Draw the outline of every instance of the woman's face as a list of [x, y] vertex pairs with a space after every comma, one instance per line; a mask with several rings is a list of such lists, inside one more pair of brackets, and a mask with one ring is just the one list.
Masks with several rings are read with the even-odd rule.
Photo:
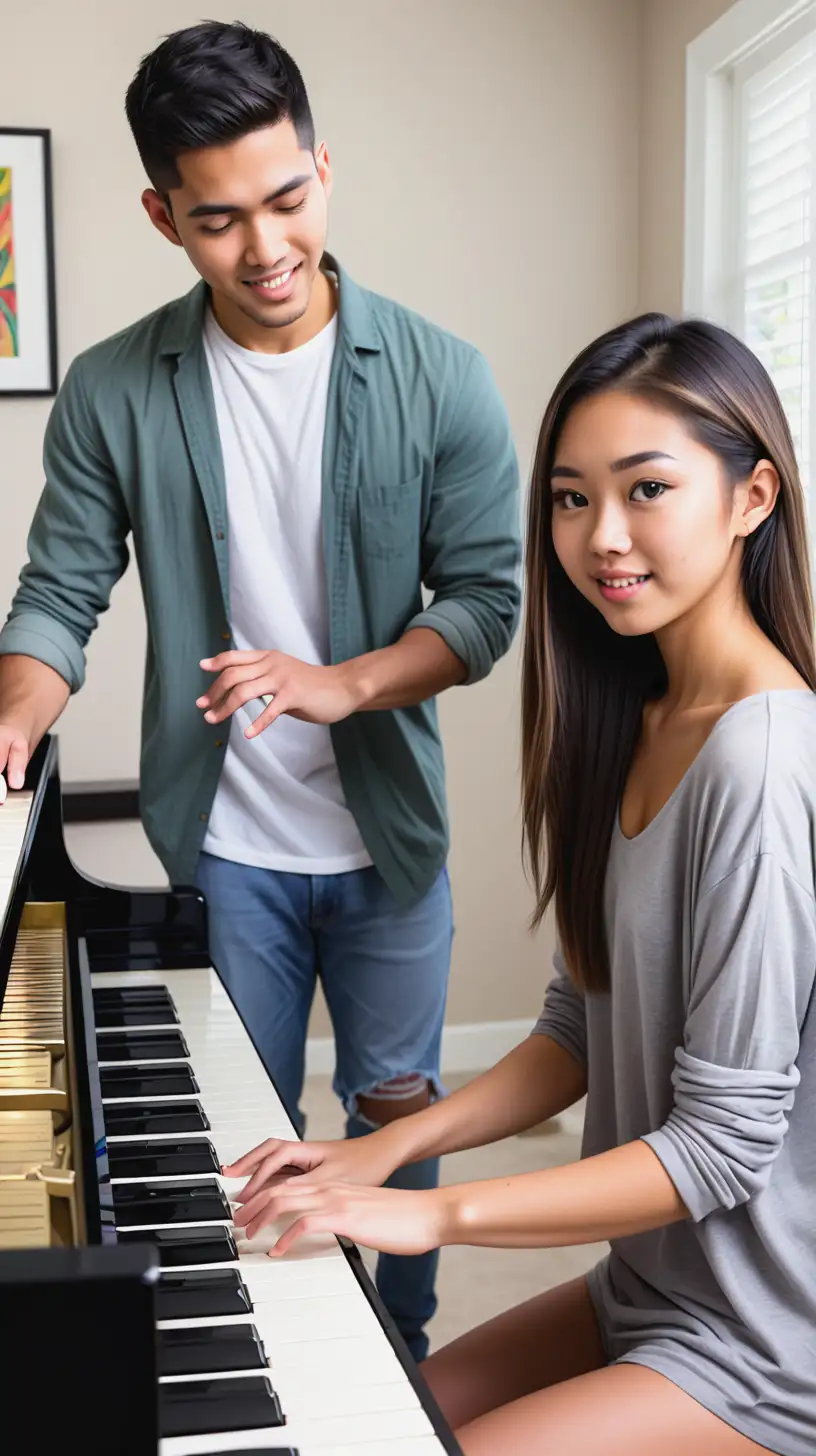
[[569, 413], [557, 445], [551, 480], [553, 499], [552, 533], [555, 551], [571, 583], [601, 612], [614, 632], [633, 636], [656, 632], [689, 613], [713, 592], [737, 595], [740, 590], [741, 539], [772, 509], [775, 493], [757, 520], [756, 480], [763, 474], [760, 466], [748, 482], [731, 488], [719, 457], [693, 439], [680, 417], [640, 398], [612, 390], [581, 402]]

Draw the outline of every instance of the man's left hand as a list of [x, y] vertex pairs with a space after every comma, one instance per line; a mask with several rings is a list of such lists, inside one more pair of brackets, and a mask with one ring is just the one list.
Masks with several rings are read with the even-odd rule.
[[205, 721], [214, 724], [222, 722], [253, 699], [270, 698], [270, 702], [245, 732], [247, 738], [254, 738], [284, 713], [303, 721], [327, 725], [343, 720], [361, 707], [361, 697], [347, 664], [320, 666], [309, 664], [277, 651], [242, 651], [232, 650], [201, 661], [202, 669], [218, 674], [210, 689], [196, 701], [196, 706], [205, 710]]

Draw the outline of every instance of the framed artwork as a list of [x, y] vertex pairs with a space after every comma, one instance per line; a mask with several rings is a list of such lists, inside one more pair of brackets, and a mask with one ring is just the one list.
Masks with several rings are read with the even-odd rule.
[[0, 128], [0, 400], [5, 396], [52, 396], [57, 391], [56, 322], [50, 146], [49, 130]]

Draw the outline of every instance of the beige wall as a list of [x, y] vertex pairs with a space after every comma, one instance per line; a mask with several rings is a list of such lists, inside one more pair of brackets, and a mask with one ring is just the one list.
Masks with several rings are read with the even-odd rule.
[[[634, 310], [637, 302], [639, 38], [640, 0], [348, 0], [246, 1], [240, 6], [210, 6], [205, 12], [269, 27], [293, 52], [304, 70], [320, 132], [329, 142], [337, 172], [329, 240], [353, 275], [474, 341], [488, 355], [508, 404], [525, 475], [545, 398], [567, 358], [597, 332]], [[60, 360], [63, 371], [75, 353], [187, 288], [193, 276], [184, 257], [151, 232], [138, 204], [143, 178], [123, 117], [123, 93], [139, 58], [162, 34], [200, 18], [200, 0], [27, 0], [4, 35], [0, 125], [48, 126], [53, 133]], [[517, 761], [517, 658], [515, 651], [486, 684], [449, 694], [442, 708], [453, 822], [452, 868], [458, 929], [449, 1017], [454, 1022], [526, 1017], [536, 1012], [547, 973], [547, 936], [533, 943], [525, 930], [531, 901], [520, 870]], [[114, 593], [112, 608], [91, 645], [87, 688], [71, 705], [61, 729], [64, 776], [74, 781], [135, 776], [144, 631], [137, 581], [132, 570]], [[0, 400], [3, 473], [0, 602], [10, 598], [40, 484], [40, 450], [48, 403]]]
[[685, 47], [732, 6], [724, 0], [643, 0], [641, 65], [642, 69], [640, 148], [640, 188], [639, 307], [644, 310], [661, 310], [675, 315], [682, 311], [683, 277], [685, 82]]

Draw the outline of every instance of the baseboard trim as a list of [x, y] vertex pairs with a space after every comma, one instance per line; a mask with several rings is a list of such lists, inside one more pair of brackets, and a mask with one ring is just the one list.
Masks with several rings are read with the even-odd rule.
[[66, 824], [114, 822], [139, 819], [139, 785], [137, 781], [102, 781], [97, 783], [71, 783], [63, 785], [63, 819]]

